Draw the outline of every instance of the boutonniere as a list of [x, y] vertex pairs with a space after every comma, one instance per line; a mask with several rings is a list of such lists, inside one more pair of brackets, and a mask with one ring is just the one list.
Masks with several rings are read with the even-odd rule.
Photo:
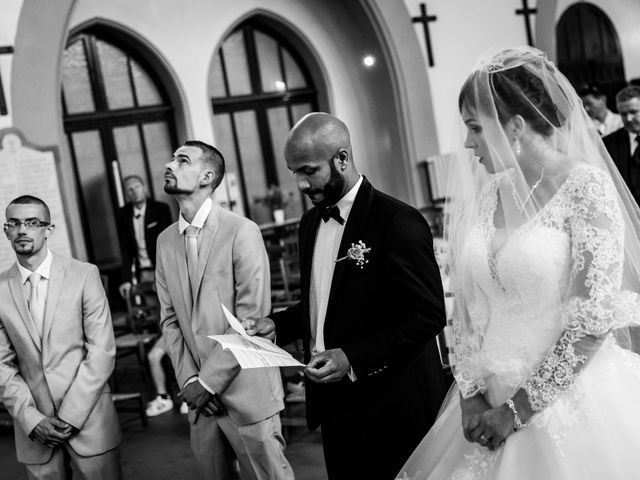
[[350, 248], [347, 251], [347, 255], [337, 259], [336, 263], [346, 259], [350, 259], [355, 261], [357, 266], [363, 269], [364, 265], [370, 261], [364, 257], [368, 253], [372, 250], [361, 240], [356, 243], [352, 243]]

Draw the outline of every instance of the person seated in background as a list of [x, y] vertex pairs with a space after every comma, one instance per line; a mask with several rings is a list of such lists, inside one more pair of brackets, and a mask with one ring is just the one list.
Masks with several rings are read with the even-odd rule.
[[123, 183], [123, 188], [127, 202], [125, 206], [120, 209], [118, 217], [118, 227], [122, 256], [122, 282], [118, 289], [123, 298], [127, 298], [131, 290], [131, 274], [135, 271], [139, 282], [153, 285], [155, 281], [154, 274], [156, 255], [156, 246], [158, 235], [173, 222], [169, 206], [165, 203], [156, 201], [148, 197], [147, 188], [142, 178], [136, 175], [131, 175], [124, 178]]
[[623, 125], [620, 115], [614, 113], [608, 109], [606, 95], [597, 84], [588, 84], [579, 89], [578, 93], [582, 101], [584, 108], [593, 122], [601, 136], [605, 136], [622, 127]]
[[[155, 277], [154, 273], [156, 254], [156, 244], [158, 235], [172, 223], [170, 208], [166, 203], [156, 201], [148, 197], [147, 188], [142, 178], [136, 175], [124, 177], [123, 188], [127, 203], [120, 211], [118, 217], [122, 258], [122, 282], [118, 290], [123, 298], [128, 299], [132, 293], [132, 282], [141, 283], [145, 301], [149, 304], [158, 304], [155, 292]], [[152, 417], [173, 410], [173, 402], [166, 389], [166, 378], [161, 359], [167, 354], [161, 337], [151, 349], [147, 357], [153, 382], [158, 395], [148, 405], [146, 411], [147, 416]], [[186, 404], [180, 408], [186, 412]]]

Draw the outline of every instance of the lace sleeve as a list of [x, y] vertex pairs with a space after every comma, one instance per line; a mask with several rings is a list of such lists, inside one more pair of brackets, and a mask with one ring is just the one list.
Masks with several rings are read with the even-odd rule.
[[571, 236], [571, 280], [567, 291], [563, 316], [564, 331], [554, 346], [524, 385], [531, 406], [534, 411], [539, 411], [556, 399], [559, 394], [570, 387], [587, 361], [595, 352], [615, 323], [615, 302], [620, 293], [622, 279], [624, 248], [624, 223], [613, 184], [605, 172], [592, 168], [586, 168], [577, 175], [564, 203], [563, 207], [567, 213], [566, 226]]
[[[463, 397], [467, 398], [486, 391], [486, 378], [487, 373], [480, 365], [477, 356], [482, 344], [482, 334], [488, 321], [488, 310], [484, 308], [478, 308], [475, 288], [470, 275], [466, 275], [464, 263], [464, 254], [462, 254], [462, 262], [456, 268], [451, 281], [453, 286], [455, 300], [453, 318], [445, 330], [446, 341], [451, 353], [449, 358], [457, 384]], [[495, 175], [484, 187], [479, 196], [476, 224], [483, 233], [492, 219], [496, 205], [498, 184], [505, 175]]]

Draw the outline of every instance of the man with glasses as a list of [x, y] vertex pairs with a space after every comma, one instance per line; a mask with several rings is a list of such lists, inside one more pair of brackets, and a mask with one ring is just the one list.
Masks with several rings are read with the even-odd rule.
[[97, 268], [93, 265], [56, 255], [46, 245], [54, 230], [48, 206], [39, 198], [26, 195], [14, 199], [6, 209], [5, 234], [17, 256], [17, 262], [0, 276], [0, 397], [14, 421], [15, 441], [18, 461], [25, 464], [30, 479], [70, 478], [71, 467], [84, 478], [122, 479], [119, 455], [120, 432], [118, 419], [107, 384], [115, 363], [115, 343], [109, 308]]
[[640, 203], [640, 86], [630, 85], [618, 92], [616, 96], [617, 108], [623, 123], [623, 127], [610, 134], [603, 139], [605, 145], [636, 201]]

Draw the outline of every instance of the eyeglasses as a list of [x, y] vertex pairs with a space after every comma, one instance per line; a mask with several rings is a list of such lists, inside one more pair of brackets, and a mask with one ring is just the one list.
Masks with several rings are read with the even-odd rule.
[[34, 230], [41, 227], [45, 227], [50, 225], [50, 222], [45, 222], [35, 218], [27, 219], [23, 221], [15, 220], [8, 220], [4, 225], [5, 230], [15, 230], [19, 229], [20, 225], [24, 225], [27, 230]]

